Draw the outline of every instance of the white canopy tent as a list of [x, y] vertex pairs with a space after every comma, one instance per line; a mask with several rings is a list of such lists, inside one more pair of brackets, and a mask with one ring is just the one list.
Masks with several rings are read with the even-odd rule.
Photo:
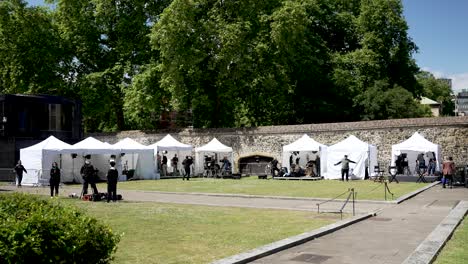
[[231, 174], [233, 171], [233, 149], [223, 144], [214, 137], [210, 142], [202, 146], [195, 149], [195, 174], [202, 174], [204, 171], [204, 155], [214, 155], [218, 163], [221, 157], [216, 156], [221, 155], [226, 156], [231, 163]]
[[57, 162], [60, 167], [61, 161], [61, 152], [62, 150], [70, 147], [70, 145], [58, 139], [53, 136], [51, 136], [41, 142], [26, 148], [20, 149], [20, 159], [23, 165], [28, 172], [24, 174], [22, 184], [25, 185], [35, 185], [40, 183], [39, 179], [46, 180], [50, 178], [50, 169], [53, 162]]
[[349, 174], [352, 179], [364, 179], [367, 165], [369, 168], [369, 176], [374, 175], [374, 171], [373, 168], [378, 165], [377, 156], [377, 150], [376, 146], [364, 142], [352, 135], [349, 136], [349, 137], [340, 142], [328, 147], [327, 164], [327, 171], [325, 177], [327, 179], [341, 179], [341, 164], [335, 166], [335, 164], [344, 158], [345, 154], [351, 160], [357, 163], [350, 163], [350, 170]]
[[122, 165], [127, 171], [131, 169], [135, 170], [132, 179], [156, 179], [156, 173], [154, 159], [154, 152], [153, 148], [148, 147], [141, 144], [129, 138], [126, 138], [118, 142], [113, 145], [113, 149], [118, 149], [120, 152], [120, 160]]
[[62, 167], [68, 167], [72, 168], [71, 179], [74, 182], [83, 182], [80, 173], [81, 168], [84, 163], [86, 154], [91, 156], [91, 163], [98, 172], [99, 179], [104, 180], [106, 179], [106, 175], [109, 168], [109, 161], [112, 155], [116, 156], [117, 169], [119, 173], [119, 180], [126, 180], [122, 175], [122, 169], [120, 165], [120, 150], [107, 143], [104, 143], [92, 137], [89, 137], [61, 151], [62, 154], [70, 154], [68, 155], [62, 155], [63, 159]]
[[[169, 134], [164, 137], [164, 138], [157, 142], [149, 146], [148, 147], [154, 150], [154, 156], [160, 154], [166, 155], [168, 161], [167, 165], [168, 167], [168, 171], [174, 172], [174, 168], [172, 168], [171, 160], [176, 154], [179, 160], [178, 164], [181, 164], [186, 155], [187, 156], [192, 155], [193, 146], [186, 144], [180, 142], [174, 138]], [[182, 168], [181, 165], [178, 165], [179, 172]], [[158, 173], [158, 177], [160, 177], [159, 168], [157, 168]]]
[[283, 146], [282, 167], [287, 167], [289, 171], [290, 167], [289, 160], [293, 152], [299, 152], [295, 157], [300, 159], [299, 165], [302, 167], [305, 167], [308, 159], [313, 160], [320, 157], [320, 175], [325, 175], [327, 170], [327, 146], [323, 144], [319, 143], [305, 134], [301, 138], [290, 144]]
[[433, 155], [428, 155], [434, 153], [436, 160], [436, 170], [440, 172], [441, 154], [441, 149], [440, 145], [430, 142], [417, 132], [415, 132], [411, 137], [404, 141], [398, 144], [392, 145], [392, 159], [391, 163], [393, 167], [397, 158], [400, 154], [405, 153], [407, 154], [408, 164], [409, 167], [412, 171], [416, 165], [416, 159], [418, 154], [422, 153], [426, 154], [425, 157], [426, 167], [428, 164], [428, 157]]

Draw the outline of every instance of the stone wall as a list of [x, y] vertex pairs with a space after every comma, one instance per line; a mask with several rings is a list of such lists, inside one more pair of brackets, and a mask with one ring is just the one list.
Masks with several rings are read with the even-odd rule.
[[442, 156], [453, 156], [457, 165], [468, 164], [468, 116], [456, 117], [422, 118], [355, 122], [316, 124], [281, 126], [268, 126], [252, 128], [200, 129], [192, 129], [149, 131], [126, 131], [114, 133], [87, 134], [103, 141], [114, 143], [125, 137], [129, 137], [143, 144], [147, 145], [157, 142], [169, 133], [181, 142], [198, 147], [208, 143], [214, 136], [224, 144], [233, 148], [234, 153], [235, 168], [238, 169], [237, 162], [240, 158], [255, 155], [274, 157], [281, 161], [282, 146], [291, 143], [305, 134], [325, 145], [332, 145], [344, 139], [351, 134], [364, 141], [377, 146], [379, 163], [384, 164], [389, 164], [391, 157], [391, 146], [407, 139], [415, 132], [422, 134], [427, 140], [442, 146]]

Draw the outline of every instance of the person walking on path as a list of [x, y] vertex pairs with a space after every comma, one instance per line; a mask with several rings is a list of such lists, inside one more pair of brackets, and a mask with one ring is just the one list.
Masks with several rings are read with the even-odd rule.
[[186, 157], [183, 161], [182, 164], [184, 166], [185, 174], [183, 175], [183, 179], [184, 181], [186, 176], [188, 181], [190, 178], [190, 166], [192, 165], [193, 161], [191, 157], [187, 156]]
[[118, 172], [116, 168], [115, 169], [115, 164], [116, 164], [114, 160], [110, 160], [110, 168], [107, 173], [107, 202], [109, 203], [112, 198], [113, 203], [117, 201], [117, 188], [118, 176]]
[[23, 176], [23, 172], [28, 173], [22, 164], [21, 160], [18, 160], [18, 162], [16, 166], [15, 165], [14, 170], [16, 174], [16, 183], [17, 187], [21, 187], [22, 186], [21, 184]]
[[449, 157], [448, 160], [445, 156], [443, 164], [442, 165], [443, 176], [442, 180], [443, 188], [446, 188], [446, 185], [448, 182], [449, 188], [452, 188], [453, 184], [453, 175], [455, 172], [455, 164], [452, 157]]
[[84, 195], [88, 193], [88, 185], [90, 184], [93, 190], [93, 194], [98, 194], [98, 191], [95, 182], [96, 181], [95, 176], [95, 170], [93, 166], [90, 162], [89, 159], [86, 159], [85, 163], [82, 167], [80, 171], [80, 173], [82, 176], [83, 180], [83, 184], [82, 195]]
[[344, 158], [340, 161], [338, 163], [334, 164], [336, 166], [340, 164], [342, 164], [341, 174], [342, 180], [343, 182], [344, 180], [344, 176], [346, 176], [346, 181], [348, 181], [349, 171], [349, 163], [357, 163], [349, 159], [347, 155], [344, 155]]
[[50, 186], [50, 196], [53, 197], [54, 195], [54, 189], [55, 191], [55, 196], [58, 196], [59, 192], [59, 188], [61, 173], [56, 162], [52, 162], [52, 167], [50, 171], [50, 182], [49, 180]]

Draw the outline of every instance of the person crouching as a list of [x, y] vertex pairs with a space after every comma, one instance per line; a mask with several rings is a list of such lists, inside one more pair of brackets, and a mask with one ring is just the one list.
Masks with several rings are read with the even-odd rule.
[[118, 172], [114, 165], [116, 165], [115, 161], [111, 160], [110, 162], [110, 166], [111, 166], [107, 173], [107, 202], [110, 202], [111, 198], [112, 198], [113, 203], [117, 201], [117, 190]]

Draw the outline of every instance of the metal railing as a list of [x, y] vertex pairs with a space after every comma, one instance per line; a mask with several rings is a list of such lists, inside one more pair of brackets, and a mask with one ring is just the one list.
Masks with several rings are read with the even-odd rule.
[[346, 194], [348, 194], [347, 198], [346, 199], [341, 207], [337, 213], [340, 213], [341, 219], [343, 219], [343, 211], [346, 206], [350, 200], [350, 198], [352, 202], [352, 206], [353, 216], [355, 216], [355, 200], [357, 196], [357, 192], [355, 192], [354, 188], [350, 188], [345, 192], [331, 199], [316, 204], [317, 206], [317, 211], [319, 215], [320, 213], [320, 205], [333, 201], [342, 196]]

